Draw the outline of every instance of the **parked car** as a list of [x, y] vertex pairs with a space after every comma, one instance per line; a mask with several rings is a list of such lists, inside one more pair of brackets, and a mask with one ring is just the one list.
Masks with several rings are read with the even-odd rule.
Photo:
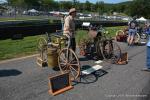
[[93, 17], [89, 15], [82, 15], [84, 16], [79, 16], [79, 19], [91, 19]]

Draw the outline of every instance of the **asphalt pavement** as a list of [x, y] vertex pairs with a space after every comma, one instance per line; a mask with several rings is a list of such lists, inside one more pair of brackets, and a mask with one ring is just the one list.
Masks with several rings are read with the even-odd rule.
[[[140, 70], [145, 67], [146, 59], [146, 46], [136, 46], [130, 47], [125, 43], [118, 43], [121, 47], [123, 52], [128, 52], [129, 56], [129, 60], [128, 64], [124, 65], [120, 65], [112, 64], [105, 62], [98, 64], [104, 67], [102, 69], [97, 71], [93, 76], [93, 74], [86, 76], [78, 83], [72, 83], [74, 88], [70, 90], [56, 96], [53, 96], [48, 93], [49, 88], [48, 83], [48, 78], [51, 74], [56, 73], [58, 73], [58, 71], [54, 71], [51, 67], [46, 67], [42, 68], [37, 65], [36, 62], [36, 57], [28, 57], [26, 58], [9, 61], [4, 62], [0, 62], [0, 100], [150, 100], [150, 86], [149, 88], [150, 80], [150, 72], [145, 72]], [[95, 61], [93, 60], [88, 60], [82, 57], [78, 57], [80, 58], [81, 66], [89, 65], [91, 66], [95, 65]]]

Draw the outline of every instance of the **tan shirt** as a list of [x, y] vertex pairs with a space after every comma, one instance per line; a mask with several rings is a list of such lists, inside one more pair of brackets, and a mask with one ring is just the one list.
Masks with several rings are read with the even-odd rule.
[[70, 36], [70, 37], [74, 38], [75, 36], [75, 23], [73, 17], [69, 15], [69, 17], [68, 15], [65, 19], [64, 26], [64, 33], [63, 31], [64, 35], [65, 35], [69, 34]]

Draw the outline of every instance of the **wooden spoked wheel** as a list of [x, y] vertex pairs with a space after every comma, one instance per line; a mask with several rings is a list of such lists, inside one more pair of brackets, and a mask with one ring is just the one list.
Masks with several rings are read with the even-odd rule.
[[62, 73], [69, 72], [71, 80], [72, 81], [73, 81], [79, 77], [80, 73], [80, 65], [79, 60], [75, 53], [72, 49], [65, 48], [61, 50], [58, 57], [58, 62], [60, 70]]
[[104, 60], [108, 61], [112, 63], [117, 63], [120, 58], [121, 54], [121, 49], [117, 43], [111, 40], [106, 40], [100, 43], [101, 46], [100, 47], [102, 55], [104, 59]]
[[40, 55], [40, 59], [41, 57], [42, 61], [47, 62], [47, 42], [45, 38], [43, 37], [42, 37], [38, 39], [38, 48], [37, 46], [38, 50], [38, 51]]

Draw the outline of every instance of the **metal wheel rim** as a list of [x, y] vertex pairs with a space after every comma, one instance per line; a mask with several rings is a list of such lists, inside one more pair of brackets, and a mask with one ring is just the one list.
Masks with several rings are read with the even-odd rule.
[[104, 42], [101, 42], [101, 49], [102, 55], [105, 61], [113, 63], [116, 63], [120, 58], [121, 54], [121, 50], [119, 46], [116, 42], [112, 41], [104, 41], [109, 44], [105, 44], [108, 45], [108, 50], [107, 48], [108, 52], [107, 50], [108, 54], [107, 56], [105, 50], [104, 48], [104, 44], [105, 46]]

